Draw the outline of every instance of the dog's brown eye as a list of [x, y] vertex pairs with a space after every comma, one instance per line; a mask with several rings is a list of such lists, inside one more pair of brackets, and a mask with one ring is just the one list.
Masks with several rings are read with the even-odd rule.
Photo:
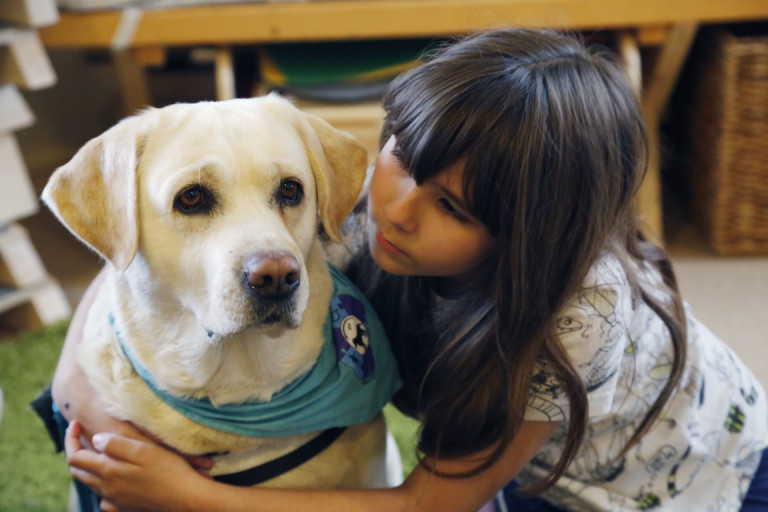
[[183, 213], [204, 213], [210, 211], [212, 206], [210, 195], [204, 187], [198, 185], [194, 185], [182, 190], [176, 197], [174, 203], [174, 208]]
[[298, 204], [302, 200], [303, 190], [302, 186], [298, 181], [291, 179], [286, 179], [281, 182], [278, 192], [278, 201], [285, 206]]
[[183, 192], [180, 196], [179, 200], [182, 205], [187, 208], [194, 208], [198, 206], [203, 202], [204, 198], [202, 191], [198, 189], [194, 188]]

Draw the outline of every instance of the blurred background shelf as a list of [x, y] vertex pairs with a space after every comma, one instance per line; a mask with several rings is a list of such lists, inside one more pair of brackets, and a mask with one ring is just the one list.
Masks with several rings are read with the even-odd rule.
[[66, 318], [71, 312], [69, 304], [58, 282], [48, 274], [27, 231], [18, 222], [37, 213], [39, 209], [37, 195], [27, 170], [25, 159], [17, 140], [17, 132], [34, 125], [35, 117], [20, 90], [33, 91], [53, 86], [56, 82], [56, 76], [45, 49], [36, 31], [39, 27], [59, 21], [55, 0], [4, 0], [0, 6], [0, 95], [0, 327], [32, 329]]

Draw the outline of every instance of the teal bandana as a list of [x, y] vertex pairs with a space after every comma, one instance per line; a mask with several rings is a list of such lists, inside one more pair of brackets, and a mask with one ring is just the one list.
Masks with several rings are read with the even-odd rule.
[[141, 366], [124, 342], [111, 315], [110, 320], [125, 353], [136, 371], [159, 398], [167, 404], [194, 421], [219, 430], [247, 436], [275, 437], [313, 432], [330, 428], [358, 424], [372, 420], [381, 410], [401, 384], [394, 358], [382, 326], [372, 307], [361, 293], [338, 269], [329, 265], [334, 285], [334, 291], [324, 328], [325, 342], [318, 361], [313, 368], [274, 395], [269, 402], [250, 402], [215, 406], [207, 399], [192, 399], [175, 396], [157, 387], [146, 369]]

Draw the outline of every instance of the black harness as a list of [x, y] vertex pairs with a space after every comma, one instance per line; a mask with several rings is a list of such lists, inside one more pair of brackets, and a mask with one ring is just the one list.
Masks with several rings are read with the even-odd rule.
[[347, 427], [335, 427], [324, 431], [296, 449], [278, 458], [255, 467], [238, 472], [214, 476], [213, 479], [222, 483], [238, 486], [253, 486], [267, 481], [283, 474], [303, 464], [320, 453], [329, 446], [345, 431]]

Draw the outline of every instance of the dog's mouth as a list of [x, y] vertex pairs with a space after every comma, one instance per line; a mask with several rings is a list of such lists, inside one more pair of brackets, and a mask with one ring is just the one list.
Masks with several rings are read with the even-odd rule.
[[255, 302], [253, 306], [253, 317], [255, 326], [265, 328], [273, 327], [279, 324], [287, 328], [293, 328], [297, 327], [299, 323], [294, 300], [266, 301], [259, 300]]
[[268, 315], [268, 316], [264, 318], [262, 324], [264, 325], [268, 325], [275, 324], [280, 322], [282, 317], [277, 313], [273, 313]]

